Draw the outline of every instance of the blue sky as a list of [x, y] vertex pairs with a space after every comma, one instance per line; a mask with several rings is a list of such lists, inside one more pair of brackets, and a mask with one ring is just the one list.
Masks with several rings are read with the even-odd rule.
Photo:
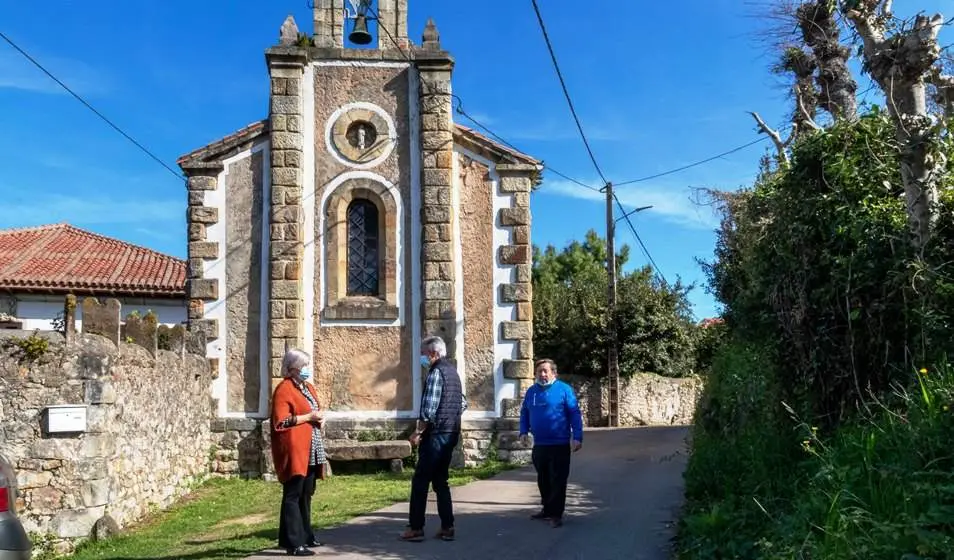
[[[758, 4], [733, 0], [696, 0], [674, 13], [670, 4], [655, 2], [578, 2], [543, 0], [539, 1], [575, 104], [604, 173], [615, 183], [654, 174], [706, 158], [752, 141], [758, 136], [747, 111], [757, 109], [770, 124], [783, 124], [788, 110], [785, 86], [767, 71], [773, 60], [756, 33], [766, 24], [757, 17], [764, 10]], [[92, 104], [174, 169], [176, 157], [266, 116], [268, 85], [263, 50], [277, 41], [279, 27], [286, 16], [293, 13], [301, 28], [311, 32], [311, 12], [304, 0], [241, 1], [233, 0], [89, 0], [82, 2], [57, 1], [6, 5], [0, 29]], [[64, 222], [185, 257], [185, 190], [182, 182], [123, 138], [4, 43], [0, 42], [0, 191], [4, 201], [0, 228]], [[600, 181], [582, 146], [557, 81], [529, 1], [485, 0], [470, 2], [411, 0], [409, 30], [416, 43], [429, 16], [436, 20], [444, 47], [456, 57], [454, 87], [466, 111], [516, 146], [582, 182], [599, 187]], [[692, 187], [737, 188], [751, 183], [768, 141], [687, 171], [620, 188], [619, 196], [626, 206], [655, 206], [633, 217], [636, 227], [665, 277], [701, 283], [691, 296], [699, 318], [717, 313], [695, 259], [711, 257], [716, 220], [709, 210], [691, 203]], [[543, 187], [532, 197], [534, 243], [561, 246], [594, 228], [603, 234], [605, 211], [601, 196], [546, 172]], [[617, 242], [634, 244], [630, 231], [621, 221]], [[923, 10], [941, 9], [944, 0], [918, 0]], [[644, 265], [647, 259], [634, 247], [631, 266]]]

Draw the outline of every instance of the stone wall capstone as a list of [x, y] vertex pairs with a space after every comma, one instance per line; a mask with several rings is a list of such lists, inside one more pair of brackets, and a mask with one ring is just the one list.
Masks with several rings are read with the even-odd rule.
[[[165, 507], [186, 491], [190, 484], [208, 475], [210, 446], [209, 365], [203, 356], [158, 350], [155, 357], [141, 346], [120, 341], [119, 346], [99, 335], [81, 334], [69, 345], [60, 334], [3, 330], [0, 337], [0, 450], [16, 471], [19, 490], [17, 508], [27, 532], [50, 534], [60, 541], [60, 550], [69, 550], [77, 539], [89, 537], [95, 524], [120, 527], [139, 519], [153, 507]], [[49, 406], [75, 406], [86, 412], [86, 430], [62, 433], [48, 433]]]

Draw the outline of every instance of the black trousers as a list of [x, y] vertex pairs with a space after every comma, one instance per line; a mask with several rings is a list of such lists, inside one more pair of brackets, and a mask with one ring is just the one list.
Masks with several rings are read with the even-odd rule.
[[537, 473], [537, 482], [541, 497], [543, 513], [549, 517], [556, 518], [562, 517], [565, 509], [567, 485], [570, 468], [571, 450], [568, 444], [560, 445], [535, 445], [532, 451], [532, 461]]
[[443, 530], [454, 528], [454, 519], [452, 499], [449, 484], [449, 470], [455, 448], [460, 438], [460, 432], [451, 433], [435, 433], [424, 436], [420, 444], [417, 463], [412, 481], [409, 509], [409, 524], [411, 529], [420, 530], [424, 529], [428, 491], [428, 487], [432, 486], [436, 496], [438, 511]]
[[283, 483], [283, 493], [280, 512], [279, 535], [279, 547], [291, 549], [303, 546], [314, 537], [311, 521], [311, 504], [315, 489], [318, 466], [310, 466], [306, 476], [296, 476]]

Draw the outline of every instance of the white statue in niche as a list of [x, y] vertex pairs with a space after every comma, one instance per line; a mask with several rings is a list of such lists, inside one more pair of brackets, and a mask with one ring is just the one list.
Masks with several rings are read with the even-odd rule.
[[361, 151], [366, 149], [366, 137], [367, 133], [365, 125], [359, 125], [358, 130], [358, 147]]

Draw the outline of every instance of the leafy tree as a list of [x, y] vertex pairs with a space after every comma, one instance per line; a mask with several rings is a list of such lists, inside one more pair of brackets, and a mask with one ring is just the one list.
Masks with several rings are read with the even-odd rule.
[[[536, 355], [556, 360], [562, 371], [589, 376], [606, 375], [607, 335], [607, 301], [608, 279], [606, 272], [607, 249], [605, 240], [591, 229], [582, 241], [573, 241], [560, 251], [551, 245], [542, 250], [534, 246], [533, 265], [534, 324], [534, 348]], [[623, 245], [617, 256], [617, 312], [615, 317], [619, 346], [620, 375], [629, 375], [639, 372], [651, 372], [672, 376], [690, 375], [694, 367], [693, 344], [695, 333], [688, 297], [690, 288], [678, 281], [671, 287], [658, 280], [648, 266], [625, 274], [623, 268], [629, 258], [629, 246]]]

